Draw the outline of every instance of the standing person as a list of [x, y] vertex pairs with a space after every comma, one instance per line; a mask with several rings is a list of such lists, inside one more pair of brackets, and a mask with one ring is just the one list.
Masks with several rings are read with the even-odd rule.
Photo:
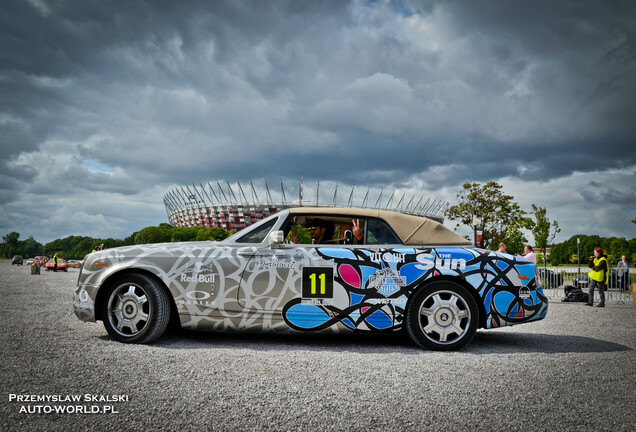
[[58, 258], [57, 254], [54, 254], [53, 260], [54, 262], [54, 272], [57, 272], [58, 264]]
[[534, 252], [533, 253], [533, 248], [529, 245], [525, 245], [524, 248], [524, 255], [519, 255], [517, 256], [527, 259], [532, 262], [536, 265], [536, 256]]
[[589, 299], [587, 305], [589, 306], [593, 306], [594, 289], [595, 287], [599, 290], [600, 301], [597, 307], [604, 307], [605, 299], [604, 290], [608, 280], [609, 272], [608, 273], [607, 257], [601, 247], [596, 247], [594, 250], [594, 256], [590, 257], [588, 264], [589, 270], [588, 272], [589, 280]]
[[499, 245], [497, 252], [504, 253], [506, 253], [506, 248], [507, 250], [505, 243], [501, 242]]
[[629, 274], [628, 265], [626, 261], [626, 257], [627, 256], [623, 255], [620, 262], [617, 265], [617, 272], [619, 279], [619, 288], [621, 292], [626, 292], [627, 290]]

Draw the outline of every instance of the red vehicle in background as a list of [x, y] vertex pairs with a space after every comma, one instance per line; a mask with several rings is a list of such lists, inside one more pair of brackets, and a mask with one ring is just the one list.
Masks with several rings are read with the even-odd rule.
[[45, 261], [48, 261], [49, 258], [46, 256], [36, 256], [33, 261], [34, 263], [40, 267], [43, 266]]
[[[57, 270], [59, 271], [63, 271], [67, 272], [68, 270], [68, 263], [63, 259], [58, 259]], [[46, 271], [49, 271], [54, 270], [55, 265], [54, 260], [55, 259], [50, 259], [46, 262], [45, 267]]]

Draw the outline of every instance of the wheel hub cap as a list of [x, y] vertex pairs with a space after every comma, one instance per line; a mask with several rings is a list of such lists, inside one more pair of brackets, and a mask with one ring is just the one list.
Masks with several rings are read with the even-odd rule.
[[137, 305], [133, 302], [129, 301], [124, 305], [123, 310], [123, 314], [124, 318], [129, 319], [133, 318], [135, 316], [137, 309]]
[[440, 310], [436, 312], [436, 321], [439, 325], [444, 326], [448, 326], [452, 321], [452, 313], [449, 309], [445, 308], [440, 308]]

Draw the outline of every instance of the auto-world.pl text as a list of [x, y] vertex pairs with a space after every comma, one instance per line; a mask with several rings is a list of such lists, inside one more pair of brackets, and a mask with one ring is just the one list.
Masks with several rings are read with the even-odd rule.
[[38, 414], [93, 414], [120, 413], [114, 403], [128, 402], [129, 398], [128, 395], [104, 395], [94, 394], [72, 395], [48, 394], [44, 395], [14, 394], [9, 394], [9, 402], [14, 402], [22, 404], [19, 413]]

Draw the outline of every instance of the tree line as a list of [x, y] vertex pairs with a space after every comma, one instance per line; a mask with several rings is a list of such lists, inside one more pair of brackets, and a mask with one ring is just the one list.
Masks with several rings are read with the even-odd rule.
[[25, 240], [20, 240], [20, 233], [12, 232], [2, 237], [3, 241], [0, 245], [0, 258], [10, 258], [17, 254], [26, 258], [45, 255], [52, 256], [57, 253], [61, 257], [65, 259], [82, 259], [97, 247], [110, 248], [139, 244], [190, 241], [222, 240], [230, 236], [234, 232], [214, 227], [176, 227], [162, 222], [159, 226], [150, 226], [138, 231], [123, 239], [106, 238], [106, 239], [83, 236], [70, 236], [52, 241], [43, 245], [35, 240], [32, 236]]
[[[579, 248], [580, 262], [587, 263], [588, 258], [593, 255], [594, 248], [600, 246], [608, 255], [611, 262], [618, 262], [624, 254], [630, 262], [636, 261], [636, 238], [630, 240], [615, 237], [605, 238], [595, 235], [577, 235], [562, 243], [553, 244], [554, 237], [561, 231], [557, 222], [549, 219], [545, 208], [532, 204], [532, 211], [525, 211], [515, 202], [513, 196], [504, 194], [502, 186], [492, 181], [485, 184], [465, 182], [457, 196], [459, 204], [448, 207], [445, 214], [449, 219], [457, 221], [456, 228], [463, 224], [481, 233], [481, 247], [495, 251], [502, 242], [507, 245], [507, 252], [513, 254], [521, 252], [524, 244], [528, 242], [525, 232], [532, 232], [534, 239], [534, 247], [541, 259], [537, 263], [556, 265], [577, 263], [577, 237], [580, 242]], [[551, 246], [551, 254], [546, 253]], [[636, 224], [636, 217], [631, 221]]]
[[[636, 238], [631, 239], [611, 237], [607, 238], [601, 237], [594, 235], [575, 235], [566, 241], [561, 243], [556, 244], [552, 247], [550, 255], [550, 262], [552, 265], [569, 264], [577, 264], [580, 256], [580, 263], [586, 265], [589, 258], [593, 253], [594, 248], [600, 246], [608, 256], [611, 263], [616, 263], [621, 260], [621, 256], [626, 256], [627, 260], [631, 262], [636, 262]], [[578, 250], [579, 254], [577, 256], [577, 238], [579, 241]]]

